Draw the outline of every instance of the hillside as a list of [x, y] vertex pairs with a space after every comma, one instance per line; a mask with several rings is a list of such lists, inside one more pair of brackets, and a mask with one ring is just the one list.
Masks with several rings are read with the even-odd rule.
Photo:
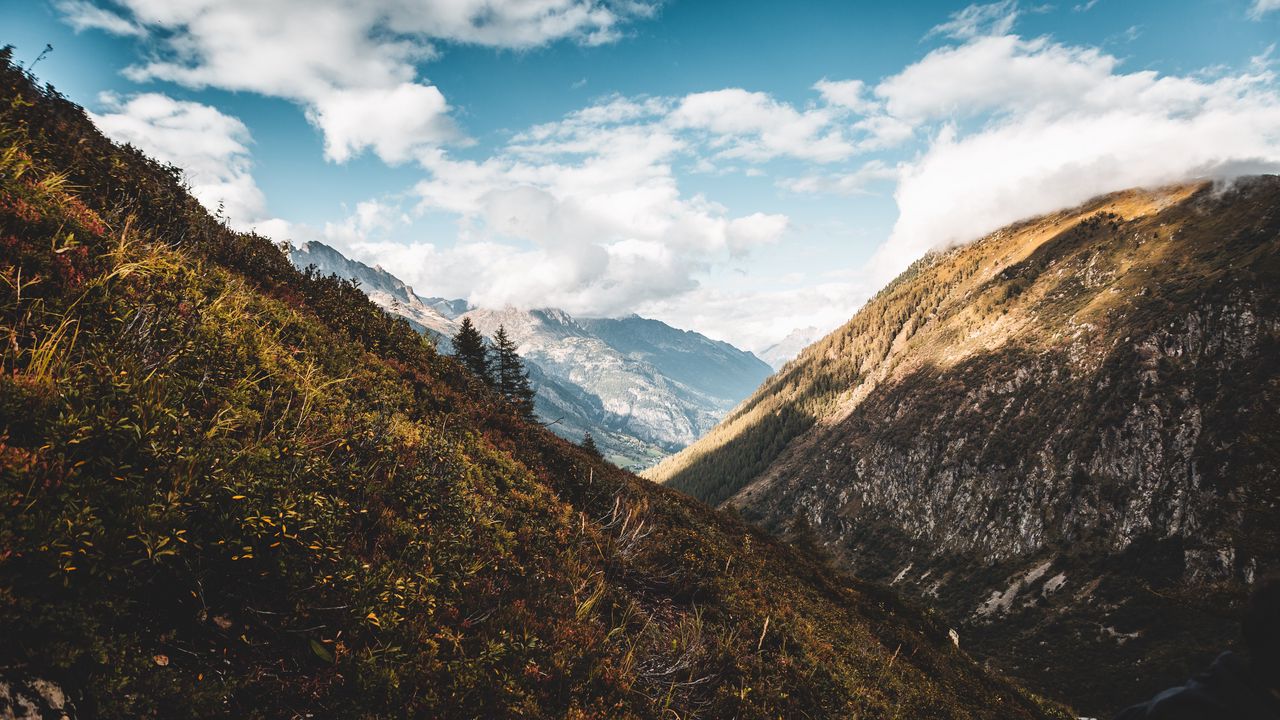
[[504, 324], [531, 372], [537, 416], [556, 433], [576, 443], [589, 431], [608, 460], [626, 469], [645, 469], [697, 439], [768, 377], [770, 367], [750, 353], [700, 335], [645, 318], [574, 318], [560, 309], [472, 308], [466, 301], [419, 297], [409, 285], [383, 269], [352, 260], [325, 244], [313, 241], [287, 247], [291, 261], [301, 270], [314, 266], [319, 273], [353, 280], [380, 307], [409, 321], [416, 330], [431, 337], [443, 353], [452, 352], [449, 341], [464, 314], [488, 337]]
[[15, 68], [8, 49], [0, 53], [0, 322], [6, 340], [0, 363], [0, 683], [57, 699], [48, 682], [65, 692], [81, 718], [223, 717], [789, 717], [1036, 718], [1052, 710], [975, 663], [947, 640], [946, 627], [885, 590], [832, 576], [812, 560], [725, 516], [589, 457], [539, 426], [526, 423], [402, 320], [388, 316], [351, 283], [301, 272], [267, 239], [232, 232], [203, 210], [183, 187], [180, 172], [103, 139], [80, 109]]
[[925, 257], [876, 296], [843, 327], [804, 351], [704, 439], [656, 468], [650, 476], [713, 503], [736, 506], [745, 518], [781, 534], [802, 531], [858, 576], [892, 583], [942, 609], [974, 653], [1090, 715], [1106, 715], [1127, 701], [1175, 683], [1235, 639], [1231, 608], [1247, 581], [1280, 559], [1280, 273], [1280, 177], [1245, 179], [1226, 189], [1197, 185], [1121, 193], [1004, 229], [969, 245]]
[[373, 267], [347, 258], [335, 249], [319, 242], [311, 241], [296, 246], [291, 244], [286, 248], [290, 259], [299, 270], [313, 267], [321, 275], [333, 275], [356, 282], [375, 304], [394, 314], [405, 318], [416, 331], [428, 335], [439, 344], [456, 333], [454, 306], [438, 298], [423, 299], [415, 293], [414, 289], [381, 267]]

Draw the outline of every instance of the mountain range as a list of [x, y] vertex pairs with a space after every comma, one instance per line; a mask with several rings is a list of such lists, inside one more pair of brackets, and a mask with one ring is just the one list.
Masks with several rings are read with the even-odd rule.
[[[233, 231], [192, 198], [181, 170], [104, 139], [86, 112], [12, 62], [11, 48], [0, 49], [0, 323], [0, 598], [0, 714], [75, 718], [430, 718], [911, 717], [1022, 720], [1071, 717], [1067, 710], [982, 667], [958, 648], [938, 619], [887, 589], [846, 577], [730, 515], [628, 473], [551, 433], [438, 350], [405, 317], [387, 313], [353, 283], [331, 275], [301, 272], [266, 237]], [[666, 330], [624, 328], [637, 353], [666, 348]]]
[[1239, 640], [1233, 612], [1254, 579], [1280, 563], [1280, 193], [1280, 177], [1264, 176], [1219, 186], [1204, 183], [1124, 192], [1008, 227], [967, 245], [927, 255], [887, 286], [845, 325], [805, 350], [704, 438], [649, 472], [647, 476], [738, 513], [755, 524], [815, 547], [848, 572], [893, 586], [941, 610], [970, 653], [1053, 697], [1068, 698], [1081, 713], [1108, 717], [1127, 702], [1177, 684]]
[[620, 318], [575, 318], [560, 309], [473, 308], [465, 300], [421, 297], [408, 285], [385, 270], [347, 258], [332, 247], [313, 241], [285, 247], [298, 268], [313, 266], [320, 272], [354, 280], [378, 306], [409, 321], [415, 329], [433, 338], [442, 351], [450, 352], [449, 340], [465, 316], [488, 338], [503, 325], [528, 366], [535, 391], [535, 413], [558, 434], [579, 442], [588, 431], [606, 457], [622, 467], [641, 469], [690, 444], [707, 431], [772, 372], [770, 367], [752, 354], [694, 332], [676, 329], [662, 322], [635, 316]]

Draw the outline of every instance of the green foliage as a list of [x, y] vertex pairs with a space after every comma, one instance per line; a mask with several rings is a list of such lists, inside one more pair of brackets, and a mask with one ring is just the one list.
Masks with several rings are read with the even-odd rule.
[[489, 351], [484, 339], [469, 318], [464, 317], [457, 332], [451, 340], [455, 357], [469, 370], [477, 377], [483, 380], [486, 384], [494, 385]]
[[498, 391], [523, 417], [532, 418], [534, 409], [534, 391], [530, 383], [529, 375], [517, 351], [517, 347], [507, 334], [504, 327], [500, 325], [494, 335], [494, 366], [495, 384]]
[[583, 434], [584, 435], [580, 445], [581, 448], [590, 455], [597, 458], [601, 457], [601, 453], [598, 448], [593, 437], [589, 431]]
[[180, 173], [103, 139], [82, 111], [13, 66], [7, 49], [0, 55], [0, 461], [0, 673], [18, 672], [60, 683], [87, 717], [546, 717], [587, 718], [876, 716], [1025, 718], [1045, 716], [1035, 701], [951, 648], [941, 629], [890, 595], [830, 576], [800, 555], [735, 521], [612, 467], [532, 423], [452, 358], [442, 357], [407, 324], [380, 311], [351, 283], [298, 270], [266, 238], [232, 232], [201, 209], [182, 187]]

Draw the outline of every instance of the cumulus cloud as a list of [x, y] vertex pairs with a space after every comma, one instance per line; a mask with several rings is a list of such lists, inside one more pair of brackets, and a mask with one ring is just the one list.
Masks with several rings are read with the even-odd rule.
[[1273, 74], [1256, 62], [1251, 71], [1214, 78], [1161, 75], [1152, 71], [1120, 72], [1120, 61], [1093, 48], [1070, 47], [1049, 40], [1006, 36], [977, 38], [961, 46], [937, 50], [876, 87], [890, 112], [933, 128], [930, 143], [919, 159], [904, 167], [895, 195], [900, 215], [890, 238], [877, 254], [876, 271], [885, 280], [927, 250], [969, 240], [1018, 219], [1080, 203], [1096, 195], [1135, 186], [1152, 186], [1200, 177], [1221, 177], [1247, 167], [1252, 172], [1280, 170], [1280, 99]]
[[[668, 118], [674, 127], [705, 130], [715, 135], [715, 142], [721, 157], [765, 160], [780, 156], [787, 156], [821, 162], [831, 162], [847, 158], [855, 149], [838, 128], [832, 127], [833, 114], [828, 106], [799, 110], [785, 103], [781, 103], [764, 93], [733, 88], [686, 95]], [[836, 94], [847, 96], [848, 90]]]
[[[780, 239], [789, 225], [783, 214], [758, 212], [736, 217], [706, 197], [682, 195], [672, 168], [672, 160], [687, 148], [683, 140], [661, 127], [661, 117], [648, 124], [616, 124], [619, 120], [640, 118], [664, 106], [662, 101], [639, 102], [617, 99], [570, 115], [562, 123], [537, 127], [517, 136], [505, 150], [483, 161], [453, 159], [441, 152], [419, 158], [432, 175], [415, 187], [419, 211], [443, 211], [460, 217], [459, 245], [446, 251], [424, 245], [389, 248], [384, 244], [356, 248], [364, 252], [393, 252], [402, 263], [398, 269], [423, 287], [440, 287], [442, 292], [465, 290], [473, 302], [486, 305], [557, 306], [578, 314], [605, 315], [629, 312], [647, 300], [685, 292], [696, 286], [694, 276], [711, 265]], [[461, 279], [450, 275], [459, 258], [484, 260]]]
[[419, 77], [416, 65], [437, 55], [436, 43], [451, 42], [506, 48], [530, 48], [566, 38], [593, 45], [616, 39], [628, 21], [653, 14], [654, 6], [640, 0], [391, 0], [115, 0], [127, 17], [84, 0], [63, 0], [58, 6], [65, 20], [78, 29], [93, 27], [120, 34], [150, 34], [154, 41], [152, 57], [125, 72], [133, 81], [166, 80], [194, 88], [215, 87], [288, 99], [301, 105], [310, 121], [324, 134], [327, 158], [340, 162], [368, 149], [390, 164], [408, 159], [413, 151], [462, 139], [449, 116], [450, 107], [439, 89]]
[[[507, 145], [485, 160], [458, 159], [441, 150], [419, 153], [418, 162], [430, 175], [412, 190], [415, 213], [456, 217], [458, 230], [454, 244], [390, 241], [374, 222], [358, 218], [325, 228], [324, 237], [363, 260], [378, 263], [428, 294], [464, 297], [483, 306], [559, 307], [580, 315], [625, 315], [650, 301], [679, 296], [698, 287], [697, 276], [785, 236], [790, 225], [786, 215], [760, 211], [737, 215], [706, 197], [681, 193], [672, 164], [694, 148], [668, 120], [678, 101], [672, 99], [612, 97], [552, 122], [515, 134]], [[387, 216], [367, 209], [366, 218]]]
[[224, 114], [215, 108], [194, 102], [176, 100], [163, 94], [145, 93], [126, 98], [108, 93], [100, 97], [105, 111], [89, 115], [107, 136], [119, 142], [132, 144], [159, 161], [176, 165], [182, 168], [196, 198], [211, 211], [221, 210], [234, 227], [245, 229], [264, 220], [266, 205], [263, 194], [254, 181], [249, 146], [251, 139], [249, 131], [239, 119]]
[[864, 82], [860, 80], [850, 80], [834, 81], [824, 78], [813, 85], [813, 89], [818, 90], [824, 100], [829, 104], [846, 108], [855, 112], [864, 113], [873, 111], [877, 105], [874, 100], [866, 96], [866, 87]]
[[362, 88], [334, 91], [317, 100], [307, 114], [309, 120], [323, 131], [325, 139], [325, 157], [336, 162], [343, 162], [366, 149], [372, 149], [379, 158], [392, 165], [410, 159], [414, 150], [424, 145], [431, 146], [458, 139], [460, 134], [448, 116], [449, 107], [442, 94], [436, 87], [407, 82], [388, 88]]

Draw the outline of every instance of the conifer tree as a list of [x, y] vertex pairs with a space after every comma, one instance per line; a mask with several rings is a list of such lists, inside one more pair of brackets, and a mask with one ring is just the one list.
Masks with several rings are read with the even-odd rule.
[[586, 431], [580, 445], [582, 449], [595, 456], [600, 457], [601, 454], [597, 446], [591, 433]]
[[492, 364], [489, 355], [489, 350], [482, 336], [468, 317], [464, 317], [458, 331], [451, 340], [455, 356], [466, 367], [488, 384], [493, 385]]
[[529, 376], [517, 351], [517, 347], [505, 332], [505, 328], [500, 325], [493, 338], [496, 357], [495, 377], [498, 391], [523, 414], [532, 417], [534, 392], [529, 381]]

